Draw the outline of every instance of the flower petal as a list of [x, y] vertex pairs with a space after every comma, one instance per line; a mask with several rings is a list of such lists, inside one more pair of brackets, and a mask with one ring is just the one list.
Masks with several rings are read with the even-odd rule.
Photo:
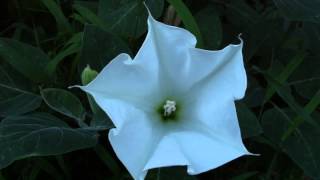
[[194, 48], [196, 43], [196, 38], [188, 31], [184, 29], [173, 26], [170, 26], [157, 21], [149, 13], [148, 24], [148, 33], [144, 42], [141, 48], [134, 59], [137, 60], [141, 60], [147, 63], [154, 63], [155, 72], [161, 73], [159, 81], [163, 91], [167, 91], [171, 92], [176, 91], [179, 87], [179, 77], [180, 72], [184, 74], [185, 66], [189, 66], [185, 63], [189, 55], [185, 52], [190, 48]]
[[243, 62], [243, 58], [242, 51], [243, 44], [242, 39], [240, 45], [230, 45], [219, 51], [211, 51], [199, 49], [190, 49], [190, 53], [191, 59], [190, 66], [193, 68], [190, 68], [187, 78], [193, 87], [189, 91], [197, 91], [200, 89], [207, 91], [209, 94], [212, 92], [212, 88], [216, 88], [217, 91], [223, 93], [224, 96], [233, 96], [234, 99], [240, 99], [244, 96], [247, 85], [247, 79], [245, 70]]
[[121, 119], [121, 121], [126, 122], [119, 128], [114, 128], [109, 131], [109, 140], [117, 156], [120, 160], [125, 166], [133, 177], [138, 180], [143, 180], [147, 172], [144, 168], [158, 141], [159, 137], [162, 133], [158, 129], [153, 127], [152, 121], [150, 119], [145, 113], [140, 110], [130, 106], [124, 106], [122, 103], [121, 108], [126, 110], [123, 112], [118, 112], [116, 119]]
[[[148, 66], [148, 64], [142, 64], [139, 60], [135, 61], [132, 61], [128, 54], [120, 54], [109, 63], [98, 75], [95, 79], [86, 86], [78, 86], [83, 90], [87, 92], [93, 96], [97, 102], [99, 106], [103, 108], [112, 107], [111, 105], [107, 105], [108, 103], [103, 101], [108, 101], [108, 99], [116, 99], [132, 104], [132, 105], [143, 109], [147, 108], [152, 109], [153, 99], [158, 98], [152, 95], [158, 93], [158, 84], [156, 80], [157, 73], [152, 71], [153, 68]], [[108, 109], [104, 109], [108, 113], [109, 115]], [[114, 121], [116, 120], [112, 119]]]
[[208, 119], [202, 115], [201, 113], [193, 115], [194, 111], [191, 110], [190, 114], [183, 115], [181, 121], [185, 121], [175, 127], [175, 129], [162, 138], [152, 156], [146, 165], [145, 170], [158, 167], [184, 165], [188, 165], [188, 174], [198, 174], [220, 166], [243, 155], [252, 155], [245, 147], [242, 141], [239, 127], [233, 101], [231, 101], [226, 106], [222, 106], [216, 110], [221, 114], [213, 115], [209, 112], [210, 119], [216, 123], [210, 123], [197, 119], [200, 118]]
[[182, 150], [185, 157], [189, 161], [188, 168], [188, 173], [192, 175], [197, 174], [213, 169], [222, 165], [243, 155], [247, 154], [247, 152], [240, 149], [234, 148], [230, 146], [223, 141], [220, 141], [212, 138], [212, 137], [205, 134], [194, 132], [180, 132], [172, 135], [176, 140]]

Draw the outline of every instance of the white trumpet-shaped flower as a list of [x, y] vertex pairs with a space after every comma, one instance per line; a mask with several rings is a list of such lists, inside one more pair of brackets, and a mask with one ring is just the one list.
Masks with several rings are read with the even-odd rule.
[[191, 33], [181, 28], [166, 25], [155, 20], [150, 14], [148, 20], [148, 33], [141, 48], [133, 60], [126, 54], [120, 54], [111, 61], [90, 84], [79, 87], [93, 96], [98, 105], [109, 115], [115, 126], [109, 133], [109, 140], [117, 156], [135, 179], [140, 180], [144, 179], [148, 170], [152, 168], [171, 166], [187, 166], [187, 172], [192, 175], [204, 172], [222, 165], [240, 156], [250, 154], [243, 144], [240, 132], [234, 101], [244, 96], [247, 84], [242, 54], [242, 42], [238, 45], [230, 45], [219, 51], [210, 51], [195, 48], [196, 40]]

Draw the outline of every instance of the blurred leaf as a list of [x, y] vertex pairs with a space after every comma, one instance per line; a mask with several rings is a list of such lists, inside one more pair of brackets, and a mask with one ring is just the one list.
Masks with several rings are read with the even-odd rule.
[[109, 22], [105, 22], [93, 12], [89, 9], [85, 7], [80, 5], [81, 4], [74, 4], [73, 6], [78, 13], [87, 21], [92, 24], [99, 27], [100, 28], [104, 30], [109, 30], [111, 25], [110, 24]]
[[249, 107], [256, 107], [262, 105], [264, 101], [265, 92], [265, 88], [262, 87], [256, 79], [252, 76], [248, 76], [248, 86], [246, 92], [246, 94], [243, 100], [244, 103]]
[[[281, 84], [285, 82], [289, 77], [303, 61], [305, 58], [306, 54], [304, 53], [297, 53], [297, 54], [286, 66], [282, 71], [276, 78], [277, 81]], [[273, 95], [276, 91], [271, 85], [270, 87], [268, 87], [266, 91], [265, 102], [267, 102]]]
[[[109, 31], [122, 36], [129, 37], [137, 38], [141, 36], [146, 31], [147, 27], [147, 18], [148, 14], [146, 8], [143, 4], [143, 1], [139, 0], [120, 0], [116, 1], [112, 0], [102, 0], [99, 4], [98, 14], [106, 23], [110, 24]], [[159, 17], [162, 13], [164, 5], [164, 0], [145, 0], [146, 4], [155, 18]]]
[[317, 55], [318, 54], [320, 50], [320, 46], [317, 45], [320, 43], [320, 24], [305, 22], [303, 23], [302, 32], [304, 36], [302, 38], [306, 44], [309, 51], [310, 50], [313, 54]]
[[72, 32], [72, 28], [68, 21], [64, 15], [60, 7], [55, 1], [56, 0], [41, 0], [43, 4], [47, 7], [50, 12], [54, 17], [57, 23], [58, 28], [61, 33], [70, 32], [68, 33]]
[[45, 73], [45, 68], [48, 62], [49, 62], [49, 58], [43, 51], [39, 49], [24, 43], [18, 42], [19, 41], [4, 38], [0, 38], [0, 56], [13, 67], [18, 71], [24, 75], [31, 80], [38, 83], [40, 82], [44, 82], [48, 80], [48, 76], [46, 72]]
[[225, 4], [227, 8], [226, 13], [225, 11], [227, 17], [235, 27], [233, 28], [237, 28], [240, 32], [247, 28], [247, 27], [257, 23], [260, 21], [261, 17], [259, 13], [248, 5], [245, 1], [241, 0], [232, 0], [228, 3], [225, 3]]
[[82, 105], [79, 99], [71, 93], [65, 90], [61, 89], [48, 88], [41, 91], [41, 93], [42, 97], [48, 106], [54, 110], [72, 118], [73, 118], [81, 122], [84, 120], [85, 112], [85, 110]]
[[187, 174], [187, 172], [185, 166], [177, 166], [173, 167], [168, 167], [152, 169], [147, 175], [146, 180], [170, 180], [174, 179], [185, 180], [197, 180], [196, 176], [194, 176]]
[[204, 47], [208, 49], [213, 50], [219, 49], [220, 46], [222, 41], [222, 27], [219, 16], [216, 9], [212, 7], [207, 7], [196, 14], [196, 19], [198, 23], [201, 33], [203, 37], [204, 45]]
[[80, 52], [82, 43], [83, 33], [84, 32], [79, 32], [81, 33], [74, 34], [70, 40], [66, 43], [62, 50], [58, 52], [55, 56], [48, 64], [46, 68], [48, 69], [46, 70], [51, 76], [56, 70], [59, 63], [66, 57], [76, 53]]
[[197, 24], [195, 19], [188, 8], [184, 3], [182, 0], [167, 0], [175, 9], [178, 15], [181, 19], [186, 29], [187, 29], [196, 36], [197, 40], [197, 46], [201, 48], [204, 44], [203, 43], [203, 38], [199, 28]]
[[1, 65], [0, 67], [0, 117], [14, 115], [23, 114], [34, 110], [38, 108], [41, 104], [42, 100], [40, 96], [29, 92], [24, 90], [17, 86], [15, 81], [14, 80], [7, 71], [9, 69], [4, 69]]
[[3, 119], [0, 124], [0, 169], [4, 168], [13, 162], [13, 161], [33, 156], [41, 156], [56, 155], [65, 153], [80, 149], [92, 147], [96, 145], [97, 141], [97, 135], [95, 131], [86, 129], [71, 129], [66, 123], [49, 114], [41, 113], [34, 114], [23, 116], [14, 116]]
[[[283, 27], [282, 21], [276, 20], [262, 20], [253, 24], [247, 25], [248, 26], [244, 31], [243, 36], [242, 36], [244, 40], [244, 53], [245, 59], [247, 62], [249, 61], [255, 56], [271, 59], [272, 57], [273, 50], [280, 46], [283, 41], [284, 36]], [[262, 63], [264, 62], [259, 62]]]
[[305, 58], [307, 59], [303, 62], [301, 64], [297, 70], [293, 73], [291, 78], [290, 79], [290, 84], [294, 85], [294, 86], [299, 94], [304, 97], [308, 99], [311, 99], [320, 88], [320, 70], [319, 72], [320, 62], [318, 55], [317, 57], [313, 57]]
[[230, 180], [245, 180], [249, 179], [253, 177], [259, 173], [258, 171], [253, 171], [249, 172], [246, 172], [240, 175], [234, 177]]
[[237, 103], [236, 106], [238, 118], [242, 136], [243, 138], [247, 138], [251, 137], [256, 136], [262, 133], [262, 129], [256, 116], [245, 104], [241, 103]]
[[120, 168], [115, 160], [111, 155], [106, 149], [103, 148], [105, 147], [99, 144], [94, 148], [94, 149], [96, 153], [105, 165], [115, 174], [119, 174], [120, 170]]
[[304, 170], [307, 175], [317, 179], [320, 177], [320, 144], [315, 142], [315, 138], [320, 136], [320, 130], [319, 128], [306, 123], [303, 124], [294, 130], [293, 134], [286, 139], [286, 141], [281, 141], [282, 134], [287, 130], [292, 123], [292, 119], [295, 113], [291, 111], [285, 111], [278, 108], [266, 111], [263, 115], [262, 120], [262, 125], [266, 136], [275, 143], [277, 143], [288, 156], [299, 166]]
[[276, 6], [279, 8], [280, 12], [288, 18], [292, 20], [299, 20], [315, 22], [320, 22], [320, 1], [316, 0], [294, 0], [296, 1], [288, 0], [273, 0]]
[[[320, 88], [319, 90], [306, 106], [304, 107], [305, 113], [306, 111], [309, 115], [310, 114], [319, 106], [320, 102]], [[286, 140], [297, 127], [304, 122], [304, 119], [302, 117], [298, 116], [293, 120], [293, 121], [291, 125], [285, 133], [283, 134], [282, 139], [283, 141]]]
[[290, 93], [286, 91], [278, 81], [271, 76], [266, 73], [265, 72], [264, 76], [272, 88], [274, 88], [280, 97], [287, 103], [289, 107], [293, 110], [301, 117], [309, 123], [318, 128], [320, 128], [319, 124], [306, 112], [295, 100]]
[[94, 13], [97, 14], [98, 8], [98, 2], [94, 1], [77, 0], [76, 0], [72, 2], [74, 3], [72, 4], [78, 4], [83, 7], [85, 7], [89, 9]]
[[116, 56], [121, 53], [127, 53], [131, 54], [130, 50], [124, 42], [119, 38], [114, 35], [95, 26], [91, 25], [86, 25], [84, 32], [82, 52], [78, 66], [81, 71], [88, 65], [93, 69], [98, 70], [96, 71], [101, 71], [103, 67], [107, 64]]

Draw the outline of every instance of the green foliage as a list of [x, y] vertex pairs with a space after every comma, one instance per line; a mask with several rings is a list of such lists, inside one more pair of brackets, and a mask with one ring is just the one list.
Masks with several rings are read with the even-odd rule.
[[187, 29], [194, 34], [197, 38], [197, 46], [199, 47], [203, 47], [203, 42], [202, 35], [198, 26], [195, 20], [195, 19], [188, 8], [184, 3], [182, 0], [167, 0], [175, 9], [178, 15], [182, 20], [182, 21], [184, 24], [186, 29]]
[[14, 161], [23, 158], [34, 156], [55, 155], [64, 153], [79, 149], [93, 147], [97, 141], [97, 135], [93, 130], [87, 129], [71, 129], [66, 123], [51, 115], [46, 113], [37, 113], [23, 116], [11, 116], [2, 120], [0, 124], [0, 163], [0, 168], [4, 168]]
[[[320, 3], [316, 0], [275, 0], [271, 1], [255, 0], [246, 1], [240, 0], [184, 0], [93, 0], [87, 1], [55, 0], [1, 1], [0, 9], [4, 16], [0, 16], [0, 179], [23, 179], [32, 180], [48, 178], [54, 179], [127, 179], [130, 175], [117, 159], [108, 142], [106, 134], [110, 128], [114, 127], [108, 116], [95, 102], [92, 97], [77, 90], [66, 88], [76, 84], [86, 84], [93, 80], [97, 73], [115, 57], [121, 53], [127, 53], [134, 57], [140, 47], [146, 34], [148, 13], [147, 6], [154, 18], [169, 24], [184, 27], [193, 33], [197, 39], [199, 47], [211, 50], [218, 50], [231, 43], [239, 43], [238, 36], [242, 37], [244, 44], [243, 52], [248, 79], [248, 86], [245, 98], [236, 104], [240, 128], [245, 143], [252, 152], [262, 156], [237, 159], [220, 168], [195, 176], [188, 175], [184, 167], [174, 167], [155, 169], [148, 174], [147, 179], [235, 179], [320, 179], [320, 147], [318, 142], [320, 135], [319, 115], [320, 93], [320, 18]], [[166, 21], [168, 13], [172, 13], [170, 19]]]
[[[108, 29], [109, 31], [122, 36], [128, 37], [137, 38], [142, 35], [146, 31], [147, 25], [145, 24], [148, 15], [147, 11], [143, 3], [143, 1], [139, 0], [120, 0], [116, 1], [110, 0], [103, 0], [99, 1], [99, 5], [98, 14], [103, 20], [109, 24]], [[162, 13], [163, 8], [164, 4], [164, 0], [146, 0], [145, 3], [147, 5], [154, 17], [159, 17]]]
[[[94, 69], [99, 71], [111, 60], [120, 53], [129, 53], [130, 55], [130, 50], [126, 44], [122, 39], [114, 35], [113, 34], [93, 25], [86, 25], [84, 28], [83, 46], [82, 49], [80, 60], [78, 64], [79, 69], [84, 69], [88, 65]], [[101, 48], [96, 48], [98, 46]]]
[[49, 88], [41, 91], [41, 95], [43, 99], [50, 108], [65, 115], [75, 119], [82, 123], [83, 119], [84, 121], [85, 111], [79, 99], [71, 93], [62, 89], [60, 89]]
[[44, 71], [46, 66], [49, 61], [49, 57], [40, 49], [18, 41], [5, 38], [0, 38], [0, 57], [6, 61], [18, 71], [34, 82], [43, 82], [48, 80], [48, 74]]
[[316, 0], [307, 0], [309, 1], [299, 0], [292, 1], [290, 0], [273, 0], [275, 4], [279, 9], [281, 13], [282, 13], [288, 18], [294, 20], [300, 20], [316, 22], [320, 23], [320, 11], [319, 13], [320, 6], [320, 2]]
[[316, 179], [320, 176], [319, 172], [320, 162], [320, 153], [319, 155], [320, 148], [320, 144], [315, 142], [315, 137], [319, 137], [320, 133], [319, 128], [306, 123], [295, 129], [293, 134], [284, 141], [281, 140], [282, 133], [289, 127], [292, 122], [292, 118], [294, 117], [294, 113], [292, 111], [284, 109], [275, 108], [269, 110], [265, 112], [262, 119], [262, 123], [264, 131], [267, 137], [278, 145], [279, 145], [283, 152], [284, 152], [295, 162], [302, 168], [304, 169], [305, 173], [312, 177]]

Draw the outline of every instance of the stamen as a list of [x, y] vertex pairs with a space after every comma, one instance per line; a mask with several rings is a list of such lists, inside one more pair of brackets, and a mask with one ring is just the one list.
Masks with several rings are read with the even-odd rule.
[[164, 111], [164, 115], [165, 117], [169, 116], [174, 112], [176, 111], [176, 103], [175, 101], [167, 100], [166, 101], [166, 102], [163, 107]]

